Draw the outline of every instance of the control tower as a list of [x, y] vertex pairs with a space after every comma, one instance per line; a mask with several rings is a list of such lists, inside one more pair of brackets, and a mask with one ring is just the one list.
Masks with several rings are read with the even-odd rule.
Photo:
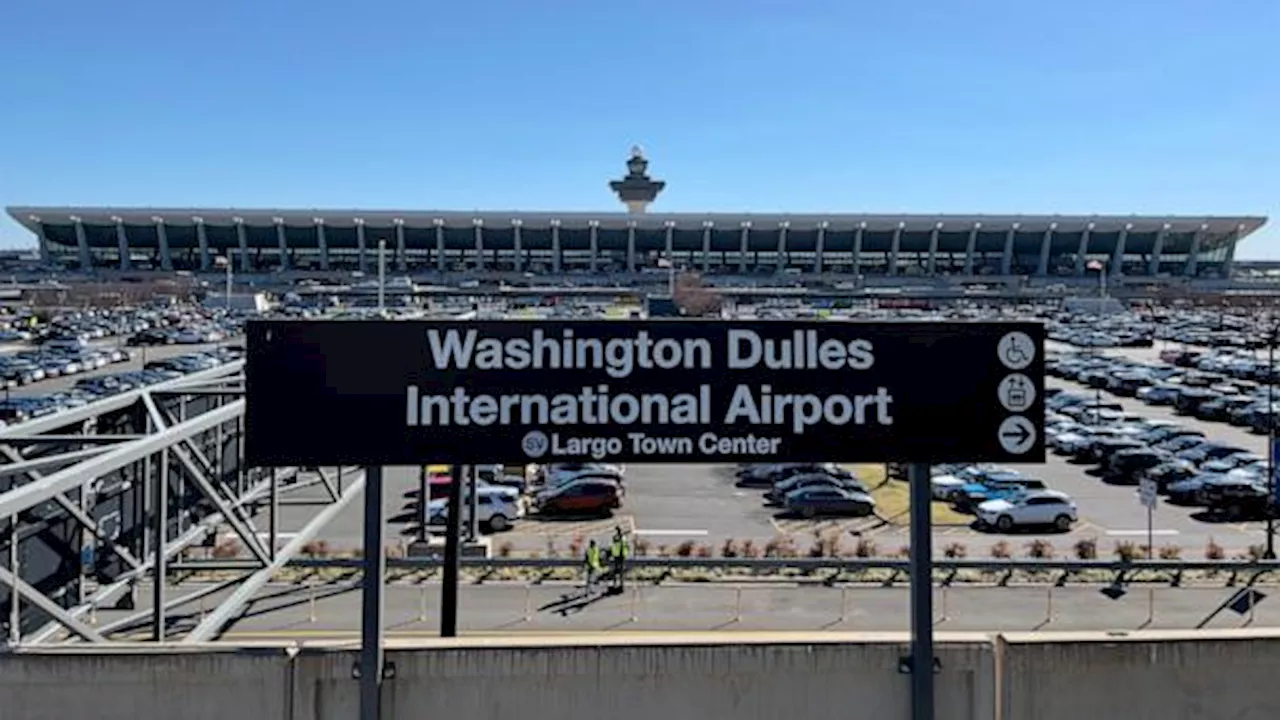
[[652, 179], [647, 173], [648, 161], [645, 157], [641, 148], [637, 146], [632, 148], [627, 164], [627, 174], [623, 179], [611, 181], [609, 185], [620, 201], [626, 205], [628, 212], [638, 214], [646, 212], [648, 205], [652, 203], [665, 186], [665, 182]]

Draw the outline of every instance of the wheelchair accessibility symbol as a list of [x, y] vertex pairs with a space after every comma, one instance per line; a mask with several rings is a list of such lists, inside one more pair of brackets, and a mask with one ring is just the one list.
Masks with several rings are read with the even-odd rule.
[[1010, 370], [1022, 370], [1028, 367], [1035, 358], [1036, 350], [1035, 345], [1031, 338], [1023, 332], [1016, 331], [1009, 333], [1002, 337], [998, 343], [997, 350], [998, 357], [1002, 364]]

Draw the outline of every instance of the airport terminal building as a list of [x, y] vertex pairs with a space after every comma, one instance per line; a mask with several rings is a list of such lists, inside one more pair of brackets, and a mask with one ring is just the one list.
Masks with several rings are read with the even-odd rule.
[[283, 271], [376, 271], [378, 247], [383, 243], [388, 270], [411, 275], [442, 272], [633, 273], [668, 260], [676, 266], [711, 274], [818, 273], [882, 276], [1021, 276], [1060, 277], [1094, 275], [1099, 265], [1112, 275], [1222, 277], [1229, 267], [1237, 244], [1266, 221], [1257, 217], [1050, 216], [677, 214], [267, 210], [58, 207], [11, 207], [7, 212], [37, 236], [42, 257], [51, 264], [77, 270], [219, 271], [228, 260], [241, 274]]
[[624, 177], [607, 183], [628, 212], [402, 211], [368, 210], [56, 207], [10, 207], [7, 212], [35, 235], [45, 264], [82, 271], [216, 271], [228, 265], [241, 274], [288, 272], [310, 273], [376, 271], [380, 249], [389, 271], [416, 276], [498, 273], [573, 274], [584, 273], [631, 274], [666, 265], [718, 275], [818, 274], [857, 277], [1008, 277], [1077, 278], [1103, 271], [1115, 277], [1226, 278], [1238, 243], [1265, 223], [1263, 217], [988, 215], [652, 213], [646, 211], [667, 184], [648, 175], [648, 161], [639, 148], [633, 148]]

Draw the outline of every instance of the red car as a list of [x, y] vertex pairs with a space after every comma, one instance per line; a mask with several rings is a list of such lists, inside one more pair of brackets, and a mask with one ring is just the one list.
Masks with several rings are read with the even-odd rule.
[[551, 515], [608, 515], [621, 504], [621, 490], [618, 484], [604, 480], [586, 479], [569, 483], [564, 486], [544, 491], [535, 498], [535, 506], [540, 513]]

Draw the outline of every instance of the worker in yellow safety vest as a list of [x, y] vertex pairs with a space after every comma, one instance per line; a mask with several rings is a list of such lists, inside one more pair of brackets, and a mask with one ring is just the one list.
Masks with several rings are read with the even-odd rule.
[[585, 584], [586, 589], [590, 590], [593, 586], [603, 568], [601, 549], [597, 544], [595, 540], [591, 540], [586, 548], [585, 559], [585, 575], [586, 579]]
[[620, 592], [624, 586], [625, 572], [625, 566], [630, 550], [626, 537], [620, 527], [615, 527], [611, 548], [610, 556], [612, 567], [612, 586]]

